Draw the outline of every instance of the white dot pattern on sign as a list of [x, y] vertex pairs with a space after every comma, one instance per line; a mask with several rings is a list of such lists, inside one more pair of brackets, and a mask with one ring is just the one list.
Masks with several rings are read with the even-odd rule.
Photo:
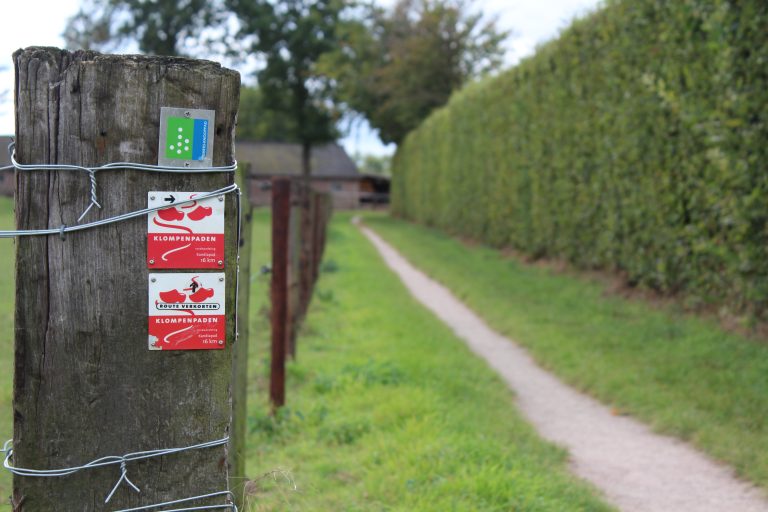
[[170, 145], [170, 149], [173, 150], [175, 149], [175, 145]]
[[185, 144], [189, 144], [190, 140], [188, 139], [184, 139]]
[[178, 139], [181, 140], [182, 139], [182, 135], [178, 135]]
[[189, 151], [189, 147], [187, 146], [185, 146], [184, 149], [185, 151]]
[[178, 151], [177, 149], [177, 154], [181, 154], [182, 152], [180, 148]]
[[179, 132], [182, 132], [183, 130], [180, 126], [178, 129]]

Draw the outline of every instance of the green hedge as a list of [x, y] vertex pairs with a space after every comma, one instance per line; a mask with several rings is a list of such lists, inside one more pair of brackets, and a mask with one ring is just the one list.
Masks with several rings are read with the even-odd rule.
[[393, 210], [398, 215], [486, 241], [492, 245], [512, 247], [536, 257], [565, 258], [583, 268], [606, 268], [625, 272], [629, 281], [671, 293], [684, 291], [689, 298], [764, 317], [768, 312], [768, 4], [764, 0], [632, 0], [613, 2], [588, 17], [574, 22], [560, 37], [508, 72], [465, 88], [409, 135], [394, 157]]

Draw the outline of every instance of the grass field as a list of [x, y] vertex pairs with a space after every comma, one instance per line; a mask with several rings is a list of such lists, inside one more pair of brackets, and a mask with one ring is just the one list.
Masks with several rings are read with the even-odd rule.
[[[12, 404], [13, 374], [14, 293], [14, 269], [15, 247], [13, 239], [0, 239], [0, 440], [4, 441], [12, 437]], [[0, 197], [0, 230], [13, 229], [13, 199], [5, 197]], [[11, 476], [6, 470], [0, 468], [0, 506], [4, 506], [7, 502], [6, 497], [11, 494]]]
[[617, 411], [639, 417], [659, 430], [684, 438], [715, 457], [733, 465], [740, 474], [768, 488], [768, 344], [724, 332], [714, 321], [695, 317], [669, 306], [652, 306], [643, 302], [613, 296], [598, 282], [526, 264], [483, 246], [470, 246], [434, 230], [379, 215], [366, 215], [365, 222], [416, 265], [448, 287], [499, 331], [525, 345], [542, 365], [552, 370], [568, 382], [615, 407]]
[[[324, 269], [300, 343], [298, 361], [289, 365], [288, 406], [275, 418], [267, 414], [266, 393], [268, 330], [265, 313], [268, 277], [252, 275], [252, 292], [248, 474], [256, 480], [249, 487], [252, 510], [608, 510], [588, 488], [565, 472], [565, 452], [540, 441], [514, 411], [511, 393], [442, 325], [415, 303], [384, 267], [368, 244], [340, 214], [332, 226]], [[379, 215], [366, 215], [366, 222], [419, 266], [444, 283], [499, 330], [527, 345], [539, 361], [578, 387], [664, 431], [688, 439], [764, 487], [768, 484], [768, 345], [723, 332], [715, 323], [671, 310], [607, 295], [600, 283], [522, 264], [485, 247], [470, 247], [437, 232]], [[13, 240], [0, 240], [0, 373], [0, 435], [12, 436]], [[253, 269], [269, 262], [268, 215], [255, 213]], [[12, 227], [12, 201], [0, 197], [0, 229]], [[10, 475], [0, 470], [0, 497], [10, 494]]]
[[[288, 366], [288, 405], [277, 417], [269, 416], [266, 395], [268, 333], [265, 312], [268, 277], [253, 274], [251, 333], [248, 475], [255, 481], [248, 485], [250, 510], [337, 510], [444, 511], [451, 510], [518, 511], [611, 510], [586, 486], [566, 473], [564, 451], [542, 442], [515, 412], [511, 396], [503, 383], [475, 358], [448, 330], [412, 300], [344, 216], [332, 225], [324, 270], [298, 350], [298, 361]], [[12, 436], [13, 240], [0, 240], [1, 328], [0, 435]], [[268, 215], [257, 211], [253, 225], [254, 234], [253, 269], [269, 263]], [[12, 201], [0, 197], [0, 228], [12, 227]], [[9, 496], [11, 479], [6, 471], [0, 471], [0, 496]]]
[[[451, 332], [411, 298], [345, 216], [338, 214], [331, 228], [323, 272], [299, 343], [297, 361], [288, 367], [287, 407], [274, 418], [267, 414], [265, 395], [267, 327], [264, 315], [252, 317], [253, 348], [248, 473], [251, 477], [278, 470], [253, 486], [250, 511], [283, 510], [524, 511], [608, 510], [587, 487], [566, 474], [564, 451], [542, 442], [517, 414], [508, 388], [456, 338]], [[256, 215], [254, 269], [268, 261], [266, 244], [258, 242], [266, 236], [264, 213]], [[258, 277], [254, 278], [253, 302], [263, 304], [268, 282]]]

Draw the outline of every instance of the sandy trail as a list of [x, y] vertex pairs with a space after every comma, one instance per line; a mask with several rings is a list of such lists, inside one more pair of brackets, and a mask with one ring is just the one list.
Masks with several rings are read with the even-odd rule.
[[760, 490], [735, 478], [732, 469], [710, 459], [683, 442], [654, 433], [645, 425], [631, 418], [613, 415], [608, 407], [560, 382], [556, 377], [540, 368], [527, 353], [512, 341], [493, 331], [473, 312], [452, 295], [449, 290], [429, 278], [410, 264], [370, 229], [361, 226], [362, 231], [378, 250], [387, 264], [400, 278], [412, 294], [465, 341], [473, 352], [485, 360], [507, 383], [515, 393], [520, 410], [544, 438], [565, 447], [569, 451], [572, 471], [601, 490], [606, 500], [626, 512], [727, 512], [747, 512], [768, 511], [768, 497]]

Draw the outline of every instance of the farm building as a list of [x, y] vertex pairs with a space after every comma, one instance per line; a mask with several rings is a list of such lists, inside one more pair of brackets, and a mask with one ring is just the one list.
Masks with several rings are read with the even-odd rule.
[[[341, 146], [336, 143], [312, 147], [311, 162], [313, 188], [319, 191], [330, 192], [333, 198], [333, 208], [338, 209], [351, 209], [370, 204], [387, 204], [389, 195], [389, 177], [361, 174], [354, 163]], [[274, 176], [299, 176], [301, 172], [301, 148], [299, 144], [271, 142], [237, 141], [236, 153], [239, 164], [246, 166], [250, 183], [249, 193], [252, 204], [259, 206], [269, 205], [271, 201], [271, 181]]]

